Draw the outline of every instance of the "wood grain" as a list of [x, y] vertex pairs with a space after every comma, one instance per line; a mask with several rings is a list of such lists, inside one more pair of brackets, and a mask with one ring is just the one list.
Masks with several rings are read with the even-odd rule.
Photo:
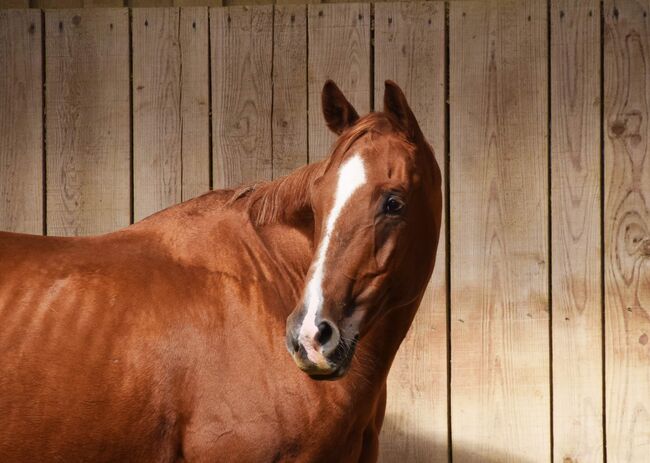
[[178, 8], [140, 8], [132, 10], [133, 84], [133, 131], [134, 219], [137, 221], [159, 210], [181, 201], [181, 189], [182, 171], [181, 148], [182, 144], [181, 97], [180, 16]]
[[547, 25], [546, 4], [534, 1], [495, 1], [486, 2], [455, 2], [450, 4], [450, 56], [451, 322], [452, 381], [451, 388], [452, 455], [454, 463], [487, 461], [514, 462], [548, 462], [550, 458], [550, 420], [548, 242], [547, 47]]
[[595, 45], [600, 43], [600, 6], [598, 0], [554, 0], [551, 4], [551, 83], [552, 137], [551, 144], [552, 198], [552, 292], [553, 400], [554, 461], [559, 463], [572, 462], [603, 462], [602, 380], [601, 253], [600, 163], [600, 49]]
[[213, 134], [213, 176], [215, 188], [231, 187], [244, 183], [268, 179], [272, 177], [272, 139], [271, 135], [273, 10], [273, 6], [215, 8], [210, 10], [211, 30]]
[[[435, 270], [413, 324], [395, 359], [388, 381], [388, 395], [386, 415], [380, 441], [381, 462], [417, 462], [446, 461], [448, 453], [447, 440], [447, 330], [445, 215], [444, 214]], [[377, 111], [383, 107], [384, 81], [391, 78], [403, 89], [423, 132], [433, 147], [440, 166], [444, 171], [445, 157], [445, 10], [443, 2], [417, 2], [411, 3], [380, 3], [375, 6], [375, 51], [374, 74], [375, 104]]]
[[181, 132], [182, 186], [181, 196], [184, 201], [208, 191], [210, 184], [210, 155], [209, 88], [208, 9], [204, 7], [187, 7], [180, 10], [181, 101]]
[[41, 12], [32, 10], [0, 11], [0, 105], [0, 159], [0, 230], [39, 234], [43, 232], [43, 201], [42, 184], [43, 138], [42, 113], [43, 109], [42, 94], [42, 47]]
[[126, 0], [129, 7], [136, 8], [143, 8], [164, 7], [169, 7], [173, 6], [173, 0]]
[[84, 0], [30, 0], [30, 7], [34, 8], [49, 9], [63, 9], [82, 8]]
[[361, 116], [371, 111], [370, 36], [370, 4], [351, 3], [347, 4], [308, 5], [308, 49], [309, 131], [309, 160], [312, 162], [327, 158], [330, 146], [337, 137], [326, 127], [321, 110], [321, 90], [327, 78], [334, 80]]
[[130, 173], [129, 71], [128, 14], [127, 9], [50, 10], [45, 13], [46, 35], [46, 123], [47, 143], [46, 147], [47, 183], [47, 233], [55, 235], [82, 235], [103, 233], [128, 225], [130, 213]]
[[210, 7], [210, 6], [214, 7], [223, 5], [223, 0], [173, 0], [173, 5], [175, 6], [188, 7], [192, 6], [197, 7]]
[[83, 4], [84, 8], [103, 7], [119, 7], [126, 6], [125, 0], [83, 0]]
[[[25, 8], [29, 8], [29, 0], [0, 0], [0, 9], [12, 9]], [[6, 27], [4, 30], [7, 31]]]
[[275, 6], [274, 15], [273, 111], [273, 177], [277, 178], [285, 175], [308, 162], [307, 126], [307, 28], [306, 7], [302, 5]]
[[605, 102], [605, 216], [604, 220], [605, 242], [606, 406], [607, 459], [611, 462], [646, 462], [650, 453], [650, 159], [650, 19], [650, 2], [630, 0], [615, 1], [607, 0], [604, 5], [605, 29], [604, 68]]

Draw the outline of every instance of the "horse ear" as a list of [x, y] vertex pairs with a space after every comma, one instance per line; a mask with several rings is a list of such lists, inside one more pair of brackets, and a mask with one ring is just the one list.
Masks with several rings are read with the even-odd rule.
[[341, 134], [345, 129], [353, 125], [359, 118], [358, 114], [354, 108], [349, 102], [335, 83], [331, 80], [327, 80], [323, 88], [321, 97], [323, 114], [328, 128], [337, 134]]
[[414, 115], [407, 102], [405, 95], [397, 84], [390, 80], [385, 80], [384, 107], [384, 112], [392, 114], [409, 134], [414, 137], [420, 137], [422, 134], [418, 123]]

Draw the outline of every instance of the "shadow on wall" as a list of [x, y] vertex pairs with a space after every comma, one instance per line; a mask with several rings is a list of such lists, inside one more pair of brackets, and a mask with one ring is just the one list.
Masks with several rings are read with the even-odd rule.
[[[380, 441], [380, 463], [448, 463], [447, 442], [442, 442], [434, 436], [422, 434], [412, 430], [406, 431], [401, 424], [405, 422], [395, 415], [387, 415], [382, 426], [383, 431], [389, 429], [390, 433], [381, 432]], [[488, 454], [483, 454], [475, 450], [465, 449], [462, 444], [454, 443], [453, 463], [532, 463], [528, 459], [498, 451], [490, 450]]]

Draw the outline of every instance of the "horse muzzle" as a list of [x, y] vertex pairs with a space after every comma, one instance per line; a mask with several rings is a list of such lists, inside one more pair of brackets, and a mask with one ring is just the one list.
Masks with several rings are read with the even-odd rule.
[[301, 305], [288, 318], [286, 324], [286, 347], [298, 367], [314, 379], [337, 379], [345, 375], [353, 357], [358, 336], [350, 336], [343, 333], [338, 325], [321, 313], [309, 320], [305, 316], [306, 312], [305, 307]]

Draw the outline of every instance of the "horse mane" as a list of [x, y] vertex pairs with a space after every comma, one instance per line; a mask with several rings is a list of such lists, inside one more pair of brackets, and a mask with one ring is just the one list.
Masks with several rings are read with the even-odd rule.
[[311, 192], [314, 182], [332, 167], [337, 167], [340, 163], [343, 155], [356, 140], [369, 133], [385, 133], [389, 130], [396, 131], [397, 124], [387, 113], [370, 113], [363, 117], [353, 126], [341, 134], [334, 144], [328, 157], [323, 161], [301, 167], [287, 176], [271, 181], [248, 184], [235, 189], [227, 205], [241, 204], [246, 208], [252, 223], [256, 226], [260, 226], [285, 221], [289, 221], [296, 212], [304, 211], [311, 207], [312, 201]]

